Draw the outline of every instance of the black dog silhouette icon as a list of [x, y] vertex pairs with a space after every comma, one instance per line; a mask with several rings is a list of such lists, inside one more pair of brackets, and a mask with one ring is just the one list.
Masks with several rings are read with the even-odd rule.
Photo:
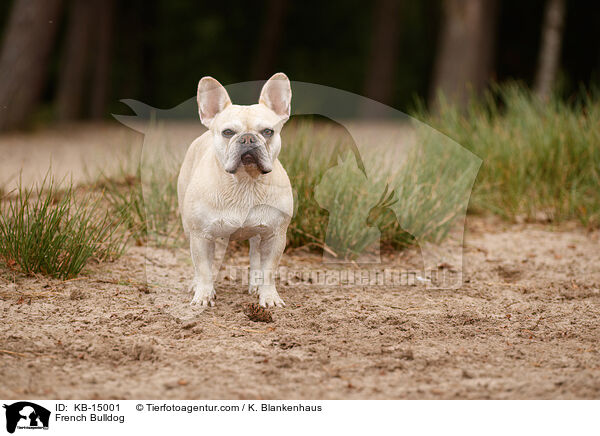
[[14, 433], [17, 427], [34, 428], [48, 428], [50, 416], [51, 412], [43, 407], [31, 402], [21, 401], [23, 402], [17, 402], [10, 405], [2, 405], [6, 410], [6, 428], [9, 433]]

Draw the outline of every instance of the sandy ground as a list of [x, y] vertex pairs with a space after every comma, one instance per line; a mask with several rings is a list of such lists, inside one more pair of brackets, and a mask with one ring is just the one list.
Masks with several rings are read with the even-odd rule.
[[[110, 399], [114, 398], [233, 399], [290, 399], [493, 398], [497, 399], [600, 398], [600, 236], [572, 225], [555, 228], [538, 224], [508, 224], [489, 218], [469, 217], [464, 252], [464, 285], [455, 290], [428, 290], [422, 285], [324, 286], [305, 280], [293, 285], [280, 284], [279, 290], [288, 307], [273, 311], [274, 323], [252, 323], [243, 312], [243, 305], [254, 301], [244, 286], [223, 276], [217, 285], [217, 305], [202, 312], [189, 306], [190, 259], [185, 251], [134, 248], [116, 263], [91, 264], [80, 278], [66, 282], [42, 277], [28, 277], [0, 268], [0, 398]], [[27, 184], [44, 174], [51, 158], [55, 174], [73, 174], [75, 183], [85, 181], [94, 168], [114, 164], [119, 153], [139, 150], [142, 136], [117, 127], [101, 130], [87, 126], [0, 137], [0, 183], [13, 183], [20, 168]], [[318, 255], [298, 251], [284, 255], [283, 265], [293, 268], [314, 268], [322, 260]], [[385, 258], [406, 267], [419, 266], [420, 256], [416, 249]], [[228, 264], [247, 265], [246, 252], [232, 253]], [[146, 285], [147, 264], [162, 285]]]
[[[330, 287], [307, 283], [278, 287], [288, 307], [275, 310], [273, 324], [253, 323], [243, 313], [243, 305], [254, 301], [242, 285], [219, 280], [217, 305], [201, 313], [187, 305], [191, 297], [185, 290], [189, 277], [189, 264], [182, 253], [147, 253], [171, 260], [155, 268], [172, 287], [145, 286], [144, 249], [139, 247], [115, 263], [92, 266], [83, 278], [66, 282], [17, 276], [0, 281], [0, 380], [0, 398], [59, 398], [288, 399], [493, 398], [497, 399], [600, 398], [600, 266], [599, 234], [576, 229], [551, 229], [534, 224], [508, 225], [488, 219], [470, 218], [465, 249], [465, 284], [458, 290], [426, 290], [422, 285], [402, 286]], [[285, 256], [283, 264], [291, 267], [315, 264], [319, 256], [294, 252]], [[400, 256], [402, 263], [418, 262], [418, 252], [412, 250]], [[229, 262], [242, 264], [248, 260], [243, 252], [234, 254]]]

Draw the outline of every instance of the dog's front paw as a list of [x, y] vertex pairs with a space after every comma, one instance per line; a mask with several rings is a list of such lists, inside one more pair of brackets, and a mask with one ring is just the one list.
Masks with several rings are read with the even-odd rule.
[[268, 285], [264, 285], [259, 288], [259, 305], [263, 307], [284, 307], [285, 303], [284, 302], [279, 295], [274, 285], [266, 286]]
[[214, 306], [215, 302], [215, 289], [211, 286], [207, 286], [194, 283], [191, 285], [191, 289], [194, 293], [194, 296], [190, 304], [193, 306], [202, 306], [200, 307]]

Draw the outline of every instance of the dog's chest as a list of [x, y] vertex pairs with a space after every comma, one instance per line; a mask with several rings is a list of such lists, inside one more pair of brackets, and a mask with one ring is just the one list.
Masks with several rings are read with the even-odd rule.
[[258, 234], [263, 235], [272, 233], [277, 227], [279, 220], [277, 216], [279, 212], [273, 208], [257, 206], [248, 210], [244, 214], [241, 210], [231, 209], [223, 212], [214, 217], [203, 226], [206, 234], [215, 237], [228, 238], [233, 240], [246, 239]]
[[195, 229], [199, 230], [208, 237], [222, 237], [232, 239], [246, 239], [255, 235], [268, 233], [274, 230], [280, 221], [282, 212], [276, 207], [269, 205], [269, 197], [264, 189], [248, 186], [236, 186], [236, 187], [213, 194], [210, 202], [212, 207], [207, 208], [205, 202], [199, 202], [194, 212]]

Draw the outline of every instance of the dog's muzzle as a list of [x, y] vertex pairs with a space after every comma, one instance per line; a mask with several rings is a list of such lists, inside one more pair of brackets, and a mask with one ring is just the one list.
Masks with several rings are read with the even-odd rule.
[[272, 171], [271, 165], [268, 162], [268, 158], [264, 146], [260, 143], [258, 138], [253, 133], [244, 133], [236, 140], [240, 156], [240, 163], [244, 165], [256, 165], [263, 175]]

